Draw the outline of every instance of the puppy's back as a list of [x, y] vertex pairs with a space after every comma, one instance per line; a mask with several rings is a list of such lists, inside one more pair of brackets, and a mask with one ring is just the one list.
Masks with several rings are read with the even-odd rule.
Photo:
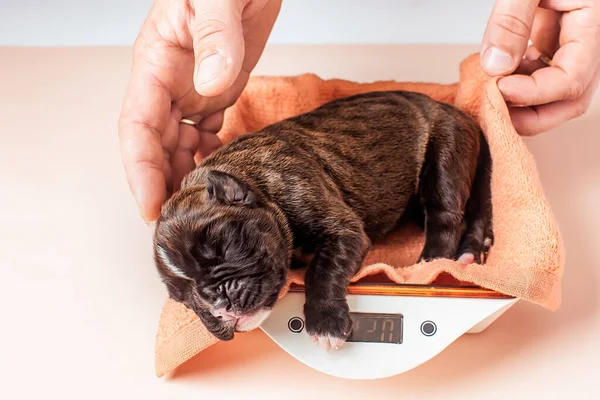
[[[465, 163], [471, 163], [474, 174], [481, 132], [472, 120], [454, 107], [438, 102], [423, 94], [401, 91], [364, 93], [332, 101], [311, 111], [268, 126], [258, 132], [240, 137], [213, 154], [202, 163], [202, 167], [221, 169], [245, 178], [257, 186], [285, 208], [287, 203], [298, 202], [301, 197], [305, 207], [319, 207], [318, 193], [324, 189], [341, 197], [365, 223], [365, 229], [372, 238], [385, 234], [392, 227], [412, 196], [417, 192], [421, 170], [429, 147], [434, 143], [448, 149], [448, 157], [465, 156]], [[311, 192], [315, 192], [314, 201], [306, 201]]]

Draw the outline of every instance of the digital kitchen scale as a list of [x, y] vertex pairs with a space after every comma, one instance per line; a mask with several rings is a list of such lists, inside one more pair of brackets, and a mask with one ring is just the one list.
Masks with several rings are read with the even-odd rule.
[[303, 308], [305, 296], [303, 286], [292, 285], [288, 293], [277, 303], [269, 317], [262, 323], [261, 329], [284, 350], [303, 363], [326, 374], [349, 379], [373, 379], [384, 378], [400, 374], [416, 367], [434, 357], [465, 333], [477, 333], [483, 331], [519, 299], [477, 287], [449, 287], [422, 285], [402, 285], [383, 283], [356, 283], [349, 286], [347, 298], [353, 322], [353, 331], [348, 341], [338, 350], [326, 351], [318, 347], [305, 331]]

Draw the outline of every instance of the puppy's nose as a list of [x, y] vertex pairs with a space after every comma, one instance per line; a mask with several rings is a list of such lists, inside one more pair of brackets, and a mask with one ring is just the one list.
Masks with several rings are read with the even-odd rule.
[[213, 308], [212, 313], [215, 317], [220, 318], [226, 321], [237, 320], [238, 318], [232, 311], [228, 311], [224, 308], [218, 307], [220, 308]]

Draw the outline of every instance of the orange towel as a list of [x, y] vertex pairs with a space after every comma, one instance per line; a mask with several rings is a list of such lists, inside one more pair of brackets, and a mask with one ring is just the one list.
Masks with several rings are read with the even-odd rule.
[[[422, 231], [411, 227], [405, 227], [394, 233], [383, 242], [376, 244], [365, 260], [363, 269], [354, 277], [353, 281], [376, 274], [384, 274], [395, 283], [426, 284], [452, 281], [457, 284], [465, 282], [520, 298], [555, 311], [560, 305], [560, 288], [564, 259], [562, 241], [555, 221], [543, 194], [537, 174], [535, 163], [522, 140], [512, 126], [506, 105], [496, 85], [496, 79], [489, 79], [480, 68], [477, 54], [461, 62], [459, 83], [450, 85], [394, 82], [357, 83], [341, 80], [323, 80], [311, 74], [294, 77], [253, 77], [237, 103], [226, 112], [224, 127], [219, 135], [225, 143], [247, 132], [252, 132], [282, 119], [308, 111], [330, 100], [363, 92], [382, 90], [408, 90], [422, 92], [438, 100], [456, 105], [479, 121], [489, 142], [494, 164], [492, 176], [492, 198], [494, 209], [495, 244], [491, 251], [486, 265], [474, 265], [463, 266], [454, 261], [444, 260], [415, 264], [423, 243]], [[207, 347], [217, 342], [206, 330], [195, 314], [178, 303], [168, 300], [161, 315], [155, 350], [155, 369], [159, 377], [171, 371]], [[289, 282], [302, 284], [302, 271], [290, 275]]]

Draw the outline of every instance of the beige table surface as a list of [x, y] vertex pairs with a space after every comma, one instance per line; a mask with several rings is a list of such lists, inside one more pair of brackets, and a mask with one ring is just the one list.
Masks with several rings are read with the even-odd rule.
[[[5, 49], [0, 52], [0, 399], [98, 398], [173, 399], [281, 398], [298, 399], [376, 398], [471, 399], [527, 399], [600, 398], [600, 245], [600, 99], [598, 95], [588, 114], [528, 143], [538, 162], [547, 196], [558, 218], [568, 252], [562, 309], [554, 313], [520, 302], [482, 334], [463, 337], [429, 362], [403, 375], [379, 381], [348, 381], [330, 377], [308, 368], [281, 350], [259, 330], [232, 342], [215, 345], [165, 380], [154, 376], [153, 350], [157, 322], [166, 293], [155, 272], [151, 258], [149, 236], [126, 185], [120, 159], [116, 127], [119, 110], [130, 67], [130, 48], [68, 49]], [[477, 48], [456, 46], [434, 47], [387, 46], [269, 47], [256, 70], [257, 74], [294, 74], [313, 71], [324, 77], [338, 77], [367, 81], [386, 79], [455, 82], [458, 62]]]

